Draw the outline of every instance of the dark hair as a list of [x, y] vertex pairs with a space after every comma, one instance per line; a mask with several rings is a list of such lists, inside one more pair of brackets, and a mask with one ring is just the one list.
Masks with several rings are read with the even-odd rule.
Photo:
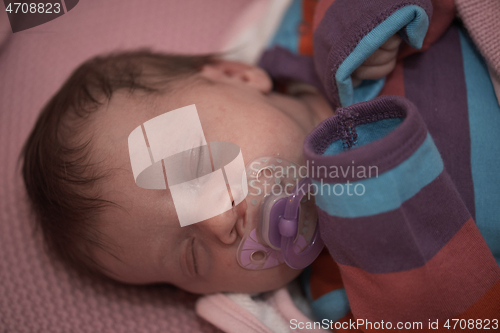
[[115, 204], [100, 198], [96, 186], [106, 175], [105, 171], [98, 172], [96, 166], [98, 162], [91, 160], [91, 139], [82, 139], [82, 133], [92, 116], [103, 104], [109, 101], [114, 92], [124, 89], [132, 93], [137, 90], [149, 93], [165, 92], [165, 88], [175, 81], [191, 76], [199, 71], [203, 65], [211, 62], [215, 59], [214, 55], [185, 56], [154, 53], [146, 50], [122, 53], [95, 57], [85, 62], [73, 72], [60, 89], [44, 107], [24, 146], [20, 157], [23, 161], [22, 172], [25, 185], [37, 223], [43, 234], [48, 253], [57, 257], [78, 270], [93, 274], [100, 274], [100, 269], [104, 269], [90, 255], [89, 248], [96, 246], [107, 251], [107, 247], [96, 227], [99, 214], [103, 208]]

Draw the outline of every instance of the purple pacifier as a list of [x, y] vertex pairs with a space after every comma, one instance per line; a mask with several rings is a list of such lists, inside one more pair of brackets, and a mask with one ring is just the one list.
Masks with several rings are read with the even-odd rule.
[[292, 268], [297, 269], [305, 268], [315, 260], [324, 246], [319, 234], [316, 208], [313, 197], [308, 193], [311, 182], [308, 178], [301, 178], [301, 171], [305, 173], [306, 169], [279, 157], [259, 157], [248, 164], [246, 168], [249, 192], [246, 198], [247, 202], [247, 223], [254, 227], [242, 240], [238, 248], [237, 255], [238, 264], [247, 269], [257, 270], [270, 268], [285, 263]]

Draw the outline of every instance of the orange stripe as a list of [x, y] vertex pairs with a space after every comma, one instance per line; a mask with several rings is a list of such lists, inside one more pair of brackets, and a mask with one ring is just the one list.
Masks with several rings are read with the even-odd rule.
[[344, 287], [338, 266], [331, 256], [326, 248], [325, 248], [316, 260], [315, 260], [311, 266], [311, 275], [309, 283], [312, 299], [315, 300], [328, 293], [337, 289]]
[[491, 319], [496, 318], [500, 320], [499, 316], [500, 314], [500, 279], [483, 297], [465, 312], [457, 318], [470, 319], [482, 319], [489, 318]]
[[[325, 249], [312, 266], [312, 273], [310, 283], [310, 289], [314, 299], [318, 298], [330, 291], [343, 287], [342, 282], [338, 275], [338, 267], [329, 254]], [[485, 319], [493, 319], [497, 318], [500, 311], [500, 279], [472, 306], [463, 313], [455, 318], [460, 319], [473, 320], [482, 319], [483, 324]], [[394, 331], [394, 329], [390, 330], [361, 329], [353, 329], [348, 323], [356, 322], [356, 318], [350, 312], [337, 321], [338, 328], [336, 331], [345, 333], [366, 332]], [[439, 320], [439, 325], [437, 329], [431, 329], [428, 327], [429, 323], [429, 319], [421, 320], [423, 326], [419, 332], [464, 332], [460, 328], [452, 329], [443, 326], [447, 320]], [[451, 328], [456, 323], [450, 320], [450, 322]], [[393, 326], [397, 325], [397, 322], [392, 322]], [[387, 322], [387, 318], [380, 319]], [[342, 323], [344, 323], [344, 329], [342, 329]], [[464, 291], [454, 291], [458, 293]]]
[[317, 0], [302, 0], [302, 22], [300, 26], [299, 35], [299, 54], [306, 55], [313, 56], [313, 21], [315, 9], [318, 2]]
[[463, 313], [471, 306], [480, 300], [500, 278], [500, 269], [475, 224], [473, 220], [469, 219], [447, 244], [431, 259], [422, 267], [402, 272], [379, 274], [370, 274], [358, 268], [339, 264], [347, 294], [353, 314], [358, 318], [364, 318], [372, 321], [383, 320], [397, 321], [412, 320], [426, 321], [430, 318], [449, 318]]
[[[500, 279], [483, 297], [465, 312], [457, 317], [453, 318], [458, 320], [446, 319], [438, 320], [437, 327], [433, 325], [434, 329], [429, 328], [429, 320], [422, 320], [422, 329], [417, 332], [433, 332], [442, 333], [446, 332], [483, 331], [478, 325], [477, 319], [480, 319], [482, 328], [487, 323], [486, 319], [489, 319], [489, 327], [488, 331], [493, 332], [496, 324], [491, 320], [498, 319], [500, 312]], [[376, 330], [366, 329], [362, 332], [371, 332], [390, 331], [388, 330]], [[468, 325], [474, 325], [474, 329], [469, 329]], [[464, 328], [464, 324], [467, 324], [465, 329], [460, 327], [461, 323]], [[468, 322], [473, 319], [474, 324]], [[392, 322], [394, 327], [398, 323]], [[432, 323], [436, 323], [436, 320], [431, 320]], [[343, 331], [347, 333], [351, 331]], [[446, 327], [443, 325], [450, 325]], [[353, 318], [352, 320], [357, 320]]]
[[[433, 330], [429, 326], [429, 320], [422, 320], [422, 329], [419, 329], [418, 332], [435, 332], [442, 333], [446, 332], [483, 331], [479, 326], [477, 320], [480, 319], [482, 328], [488, 322], [484, 319], [489, 319], [489, 330], [487, 331], [493, 332], [496, 324], [491, 320], [495, 319], [499, 319], [498, 316], [500, 313], [500, 279], [483, 297], [465, 312], [457, 317], [448, 320], [446, 319], [438, 320], [437, 326], [433, 325]], [[390, 331], [386, 329], [384, 330], [366, 329], [362, 332], [371, 332]], [[474, 329], [469, 329], [468, 325], [474, 325]], [[473, 319], [474, 324], [468, 322]], [[394, 328], [397, 323], [392, 322]], [[436, 323], [436, 320], [431, 320], [432, 323]], [[467, 327], [465, 328], [460, 328], [460, 325]], [[342, 332], [352, 332], [347, 330], [345, 330]], [[450, 325], [446, 327], [443, 325]], [[356, 319], [350, 319], [355, 321]]]
[[328, 9], [333, 3], [336, 0], [320, 0], [316, 7], [316, 10], [314, 14], [313, 25], [313, 30], [314, 32], [317, 28], [317, 27], [323, 18], [325, 14]]

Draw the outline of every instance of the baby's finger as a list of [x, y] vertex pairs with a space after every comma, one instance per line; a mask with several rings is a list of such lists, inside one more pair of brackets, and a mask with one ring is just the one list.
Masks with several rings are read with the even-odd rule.
[[379, 49], [373, 53], [370, 57], [363, 62], [362, 66], [377, 66], [386, 64], [390, 62], [397, 57], [398, 49], [389, 50]]
[[376, 80], [386, 76], [393, 70], [396, 64], [396, 60], [395, 58], [390, 62], [380, 66], [361, 66], [353, 72], [352, 77], [359, 80]]
[[398, 49], [400, 44], [401, 44], [402, 40], [401, 36], [399, 34], [395, 34], [386, 41], [380, 48], [380, 49], [387, 50], [393, 50]]

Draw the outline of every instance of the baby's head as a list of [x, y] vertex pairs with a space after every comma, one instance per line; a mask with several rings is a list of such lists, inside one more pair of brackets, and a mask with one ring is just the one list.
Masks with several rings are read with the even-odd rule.
[[262, 69], [244, 64], [221, 60], [211, 56], [172, 56], [141, 51], [92, 58], [77, 69], [44, 108], [23, 150], [23, 174], [28, 194], [49, 248], [66, 262], [83, 270], [100, 273], [117, 280], [132, 284], [169, 283], [191, 292], [206, 293], [222, 291], [245, 292], [260, 292], [281, 287], [301, 273], [283, 264], [266, 270], [252, 271], [241, 268], [235, 255], [241, 239], [251, 227], [246, 222], [247, 206], [245, 200], [224, 213], [210, 219], [184, 227], [180, 226], [170, 191], [143, 189], [135, 184], [128, 149], [128, 136], [134, 129], [155, 116], [195, 103], [207, 142], [231, 142], [240, 146], [245, 164], [257, 157], [278, 155], [298, 164], [303, 164], [302, 144], [306, 135], [332, 111], [321, 97], [306, 92], [299, 98], [273, 92], [271, 79]]

